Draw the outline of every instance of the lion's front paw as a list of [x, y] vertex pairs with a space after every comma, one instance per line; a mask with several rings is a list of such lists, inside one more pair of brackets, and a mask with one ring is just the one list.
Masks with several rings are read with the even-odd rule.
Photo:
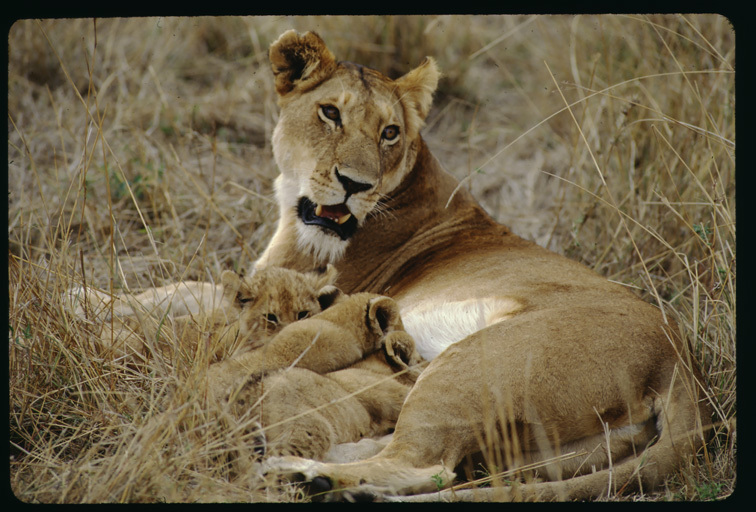
[[388, 459], [374, 458], [359, 462], [343, 464], [330, 464], [296, 457], [287, 456], [283, 457], [271, 457], [264, 463], [263, 470], [267, 475], [274, 475], [294, 483], [299, 483], [308, 495], [315, 501], [352, 501], [367, 502], [384, 501], [398, 495], [430, 493], [448, 485], [453, 481], [455, 474], [442, 466], [435, 466], [424, 468], [417, 468]]
[[377, 489], [360, 488], [352, 489], [342, 488], [336, 478], [328, 475], [328, 464], [308, 459], [291, 456], [283, 456], [279, 457], [269, 457], [263, 464], [263, 470], [264, 474], [277, 477], [282, 480], [298, 484], [313, 501], [380, 501], [381, 492]]
[[293, 456], [272, 456], [263, 461], [262, 471], [266, 475], [271, 475], [290, 482], [300, 484], [308, 496], [317, 500], [332, 501], [334, 497], [327, 497], [333, 489], [333, 484], [330, 478], [320, 475], [326, 464], [316, 461]]
[[273, 456], [265, 460], [263, 464], [263, 471], [268, 474], [277, 474], [287, 478], [293, 476], [292, 480], [299, 481], [313, 478], [318, 475], [318, 469], [325, 465], [323, 463], [308, 459], [292, 456]]

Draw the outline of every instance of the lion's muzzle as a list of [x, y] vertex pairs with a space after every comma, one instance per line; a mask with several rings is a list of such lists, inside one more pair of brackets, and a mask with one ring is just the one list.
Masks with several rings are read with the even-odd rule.
[[304, 224], [320, 226], [324, 232], [338, 236], [343, 240], [347, 240], [353, 236], [357, 228], [357, 219], [351, 213], [345, 203], [334, 205], [320, 205], [316, 204], [306, 197], [301, 197], [298, 202], [297, 207], [297, 215]]

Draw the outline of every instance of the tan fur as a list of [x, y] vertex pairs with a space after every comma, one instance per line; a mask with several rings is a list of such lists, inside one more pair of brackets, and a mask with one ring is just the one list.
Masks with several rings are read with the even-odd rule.
[[[182, 360], [188, 363], [201, 356], [210, 361], [218, 361], [231, 355], [261, 346], [287, 325], [297, 320], [309, 317], [321, 311], [321, 297], [339, 292], [332, 284], [336, 277], [335, 268], [329, 264], [325, 271], [302, 273], [273, 266], [257, 270], [253, 274], [241, 277], [231, 270], [222, 272], [220, 289], [208, 292], [209, 288], [193, 282], [152, 289], [135, 296], [122, 296], [112, 299], [107, 294], [91, 290], [85, 295], [81, 289], [74, 293], [81, 295], [76, 312], [80, 317], [96, 319], [95, 325], [99, 326], [101, 349], [108, 351], [116, 358], [127, 357], [138, 362], [147, 360], [156, 353], [174, 362]], [[182, 312], [194, 309], [194, 314], [171, 315], [167, 304], [192, 304], [185, 299], [198, 291], [203, 292], [205, 297], [214, 296], [213, 302], [199, 303], [189, 308], [176, 308]], [[202, 307], [213, 304], [217, 306], [207, 310]], [[116, 314], [110, 315], [111, 308]]]
[[323, 296], [335, 296], [328, 298], [329, 302], [341, 292], [331, 285], [337, 277], [333, 265], [329, 265], [324, 272], [315, 272], [301, 273], [278, 267], [270, 267], [259, 270], [252, 275], [241, 278], [231, 271], [224, 271], [222, 275], [224, 294], [231, 294], [234, 302], [233, 307], [239, 311], [238, 317], [240, 341], [235, 348], [235, 352], [241, 352], [262, 346], [285, 327], [299, 320], [303, 320], [319, 313], [322, 309]]
[[279, 333], [258, 349], [240, 353], [211, 367], [208, 373], [208, 380], [218, 391], [215, 396], [226, 395], [239, 381], [239, 376], [257, 379], [271, 372], [294, 366], [322, 374], [344, 369], [353, 365], [382, 348], [387, 336], [405, 336], [398, 307], [392, 299], [372, 294], [356, 294], [341, 299], [334, 305], [314, 317], [287, 325]]
[[[206, 312], [172, 318], [159, 307], [170, 300], [165, 288], [152, 290], [135, 297], [116, 297], [119, 314], [102, 323], [101, 344], [117, 357], [128, 357], [140, 362], [156, 353], [175, 362], [180, 357], [189, 362], [203, 355], [212, 363], [207, 372], [208, 393], [212, 404], [227, 403], [237, 419], [257, 414], [265, 454], [292, 454], [321, 460], [335, 446], [385, 434], [392, 430], [407, 394], [424, 366], [412, 339], [404, 330], [396, 303], [389, 298], [367, 293], [346, 297], [331, 285], [336, 276], [334, 266], [328, 265], [325, 271], [303, 273], [276, 267], [262, 268], [244, 278], [229, 270], [222, 273], [222, 306]], [[112, 299], [105, 294], [89, 290], [86, 303], [79, 301], [79, 314], [86, 317], [96, 312], [104, 316]], [[172, 286], [169, 290], [191, 290], [189, 286]], [[177, 347], [167, 340], [178, 340]], [[163, 317], [152, 316], [160, 311]]]
[[700, 447], [710, 414], [684, 343], [674, 322], [621, 286], [607, 281], [587, 268], [522, 239], [492, 220], [459, 183], [442, 169], [419, 134], [440, 75], [432, 58], [396, 81], [376, 71], [337, 61], [317, 34], [288, 31], [269, 48], [281, 111], [273, 136], [273, 151], [281, 173], [275, 182], [280, 211], [278, 227], [258, 266], [277, 265], [305, 271], [329, 261], [340, 271], [337, 286], [348, 293], [371, 292], [394, 297], [420, 353], [433, 359], [406, 399], [392, 440], [378, 456], [350, 464], [326, 464], [298, 458], [270, 459], [269, 468], [297, 473], [317, 486], [335, 489], [330, 497], [428, 493], [453, 482], [457, 465], [469, 456], [481, 451], [491, 466], [511, 468], [575, 451], [576, 455], [540, 470], [541, 477], [555, 480], [503, 489], [495, 487], [475, 495], [484, 499], [583, 499], [604, 496], [609, 489], [653, 489]]
[[386, 434], [393, 428], [405, 398], [420, 371], [422, 360], [415, 350], [413, 340], [403, 329], [397, 305], [392, 299], [371, 294], [358, 294], [340, 300], [320, 314], [288, 325], [262, 347], [244, 352], [211, 366], [206, 376], [212, 401], [230, 404], [235, 417], [259, 413], [260, 430], [264, 433], [266, 454], [292, 454], [315, 459], [322, 459], [330, 449], [338, 444], [358, 441], [362, 438]]

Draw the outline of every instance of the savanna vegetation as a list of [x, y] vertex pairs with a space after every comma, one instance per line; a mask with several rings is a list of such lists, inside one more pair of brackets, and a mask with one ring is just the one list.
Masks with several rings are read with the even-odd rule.
[[613, 497], [618, 500], [718, 500], [732, 493], [736, 476], [735, 329], [735, 34], [727, 19], [717, 15], [610, 15], [604, 16], [229, 17], [19, 20], [9, 30], [8, 117], [9, 412], [10, 486], [17, 499], [27, 502], [284, 501], [304, 499], [297, 491], [260, 474], [247, 434], [255, 420], [220, 417], [209, 408], [201, 384], [204, 367], [178, 368], [158, 359], [140, 368], [109, 357], [96, 346], [97, 325], [72, 314], [65, 291], [82, 283], [109, 293], [132, 292], [182, 279], [219, 280], [221, 270], [248, 268], [265, 247], [277, 221], [271, 183], [277, 174], [269, 139], [278, 115], [266, 48], [284, 29], [317, 30], [338, 58], [360, 62], [396, 78], [432, 54], [444, 74], [424, 134], [434, 154], [470, 189], [493, 216], [523, 236], [580, 261], [660, 307], [678, 322], [690, 345], [690, 355], [704, 370], [706, 391], [715, 408], [713, 437], [705, 452], [670, 478], [665, 491]]

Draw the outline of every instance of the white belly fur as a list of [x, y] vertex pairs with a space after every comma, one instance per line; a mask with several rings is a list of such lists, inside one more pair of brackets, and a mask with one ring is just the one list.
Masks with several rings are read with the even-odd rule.
[[417, 350], [427, 360], [432, 360], [450, 345], [485, 327], [509, 318], [523, 306], [515, 300], [504, 298], [481, 298], [454, 302], [444, 301], [427, 301], [402, 308], [401, 313], [405, 330], [414, 338]]

